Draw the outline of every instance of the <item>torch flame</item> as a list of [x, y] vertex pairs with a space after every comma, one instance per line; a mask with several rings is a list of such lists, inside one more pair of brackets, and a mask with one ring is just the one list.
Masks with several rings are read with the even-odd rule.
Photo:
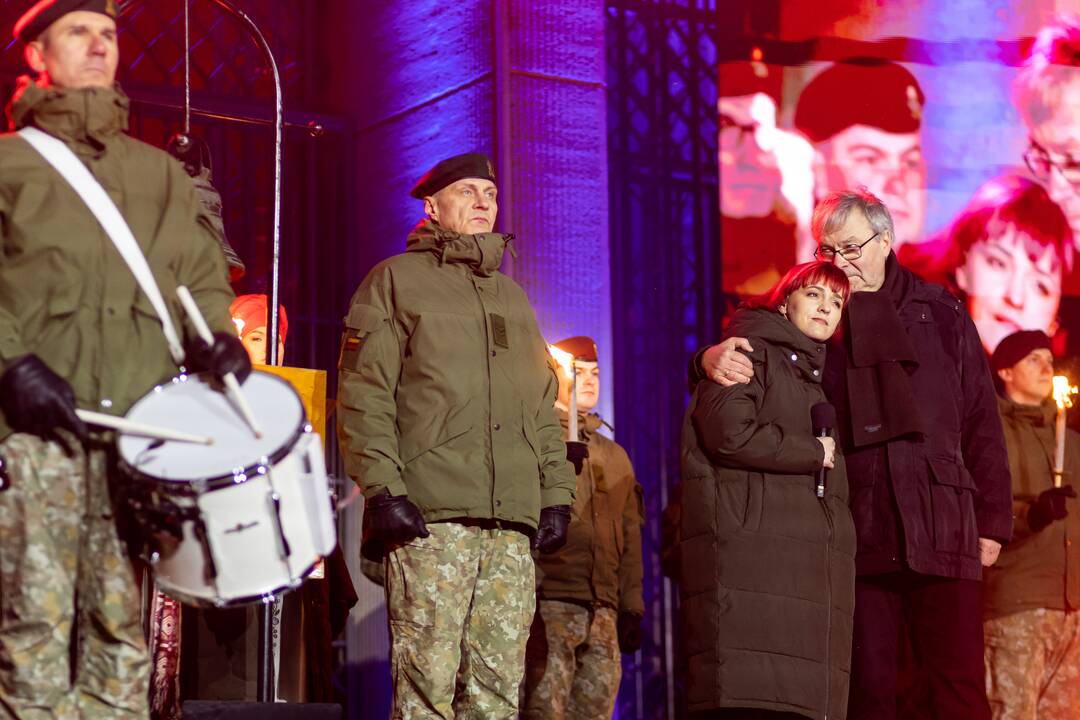
[[551, 356], [561, 368], [565, 376], [568, 380], [574, 378], [573, 366], [575, 358], [572, 354], [552, 345], [548, 345], [548, 350]]
[[1053, 376], [1053, 398], [1059, 409], [1071, 408], [1073, 404], [1071, 396], [1078, 392], [1077, 386], [1070, 385], [1068, 378], [1062, 375]]

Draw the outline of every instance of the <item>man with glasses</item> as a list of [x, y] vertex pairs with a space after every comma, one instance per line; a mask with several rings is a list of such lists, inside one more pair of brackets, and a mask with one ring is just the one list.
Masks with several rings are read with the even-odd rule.
[[[893, 220], [885, 204], [865, 189], [829, 194], [815, 209], [811, 229], [819, 244], [816, 256], [844, 270], [854, 291], [843, 316], [844, 329], [830, 341], [822, 383], [837, 411], [839, 439], [846, 459], [857, 538], [856, 593], [849, 720], [893, 720], [899, 701], [921, 717], [987, 720], [991, 717], [984, 684], [981, 570], [993, 564], [1012, 531], [1010, 474], [994, 389], [979, 335], [961, 303], [937, 285], [923, 281], [896, 261]], [[724, 386], [750, 381], [753, 365], [738, 349], [752, 350], [746, 338], [732, 337], [704, 351], [691, 367]], [[910, 697], [898, 698], [899, 656], [906, 645], [912, 649], [917, 684]]]
[[1035, 178], [1047, 188], [1048, 193], [1066, 215], [1072, 228], [1075, 242], [1080, 243], [1080, 109], [1080, 20], [1075, 16], [1066, 16], [1045, 27], [1039, 32], [1030, 56], [1018, 77], [1015, 88], [1016, 104], [1029, 134], [1029, 146], [1024, 156], [1025, 162]]
[[814, 193], [820, 199], [835, 191], [864, 186], [885, 202], [893, 217], [896, 229], [894, 248], [924, 242], [923, 228], [926, 211], [926, 168], [921, 145], [921, 121], [925, 97], [915, 77], [901, 65], [882, 60], [858, 58], [834, 64], [814, 77], [801, 92], [795, 112], [794, 127], [814, 145]]

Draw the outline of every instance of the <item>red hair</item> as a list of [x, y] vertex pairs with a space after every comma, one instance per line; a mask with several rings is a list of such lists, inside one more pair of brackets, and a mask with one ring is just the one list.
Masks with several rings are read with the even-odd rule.
[[743, 305], [754, 308], [766, 308], [778, 312], [781, 305], [785, 304], [791, 294], [807, 286], [816, 285], [824, 286], [841, 295], [845, 305], [850, 295], [850, 284], [846, 274], [832, 263], [817, 261], [794, 265], [769, 291], [748, 299]]

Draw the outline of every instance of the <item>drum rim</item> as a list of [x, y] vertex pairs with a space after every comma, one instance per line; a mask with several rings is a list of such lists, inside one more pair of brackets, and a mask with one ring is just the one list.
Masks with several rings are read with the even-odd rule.
[[[270, 372], [253, 369], [252, 372], [270, 378], [287, 387], [295, 395], [300, 407], [300, 418], [299, 425], [273, 453], [244, 467], [238, 472], [231, 472], [211, 477], [195, 479], [167, 480], [144, 472], [134, 467], [117, 451], [118, 468], [133, 481], [170, 489], [173, 494], [192, 496], [234, 485], [239, 485], [264, 474], [258, 472], [259, 467], [272, 466], [287, 457], [303, 435], [312, 431], [306, 411], [299, 393], [288, 380]], [[187, 373], [189, 377], [208, 373]], [[117, 448], [120, 441], [117, 437]]]
[[315, 561], [300, 573], [296, 578], [285, 584], [263, 593], [254, 594], [219, 602], [208, 598], [190, 595], [171, 586], [167, 581], [163, 582], [158, 578], [153, 563], [150, 568], [154, 583], [160, 591], [185, 604], [196, 606], [202, 608], [225, 608], [261, 604], [267, 596], [276, 596], [298, 588], [304, 584], [317, 567], [320, 561], [324, 560], [325, 556], [318, 556]]

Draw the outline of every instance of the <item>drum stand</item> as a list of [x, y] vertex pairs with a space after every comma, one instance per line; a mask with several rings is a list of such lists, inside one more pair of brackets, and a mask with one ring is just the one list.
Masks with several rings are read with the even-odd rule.
[[[209, 0], [241, 23], [261, 50], [272, 75], [275, 95], [274, 137], [274, 190], [272, 220], [272, 233], [267, 332], [268, 364], [279, 365], [282, 359], [278, 357], [280, 248], [283, 160], [283, 133], [285, 125], [282, 86], [276, 61], [264, 35], [253, 20], [229, 0]], [[274, 674], [272, 631], [274, 599], [272, 595], [263, 598], [260, 611], [258, 651], [260, 658], [257, 680], [257, 695], [260, 702], [274, 702], [276, 685]], [[190, 58], [189, 25], [189, 0], [184, 0], [185, 26], [185, 131], [188, 127], [191, 110], [189, 64]], [[132, 6], [148, 0], [121, 0], [120, 13], [126, 13]]]

